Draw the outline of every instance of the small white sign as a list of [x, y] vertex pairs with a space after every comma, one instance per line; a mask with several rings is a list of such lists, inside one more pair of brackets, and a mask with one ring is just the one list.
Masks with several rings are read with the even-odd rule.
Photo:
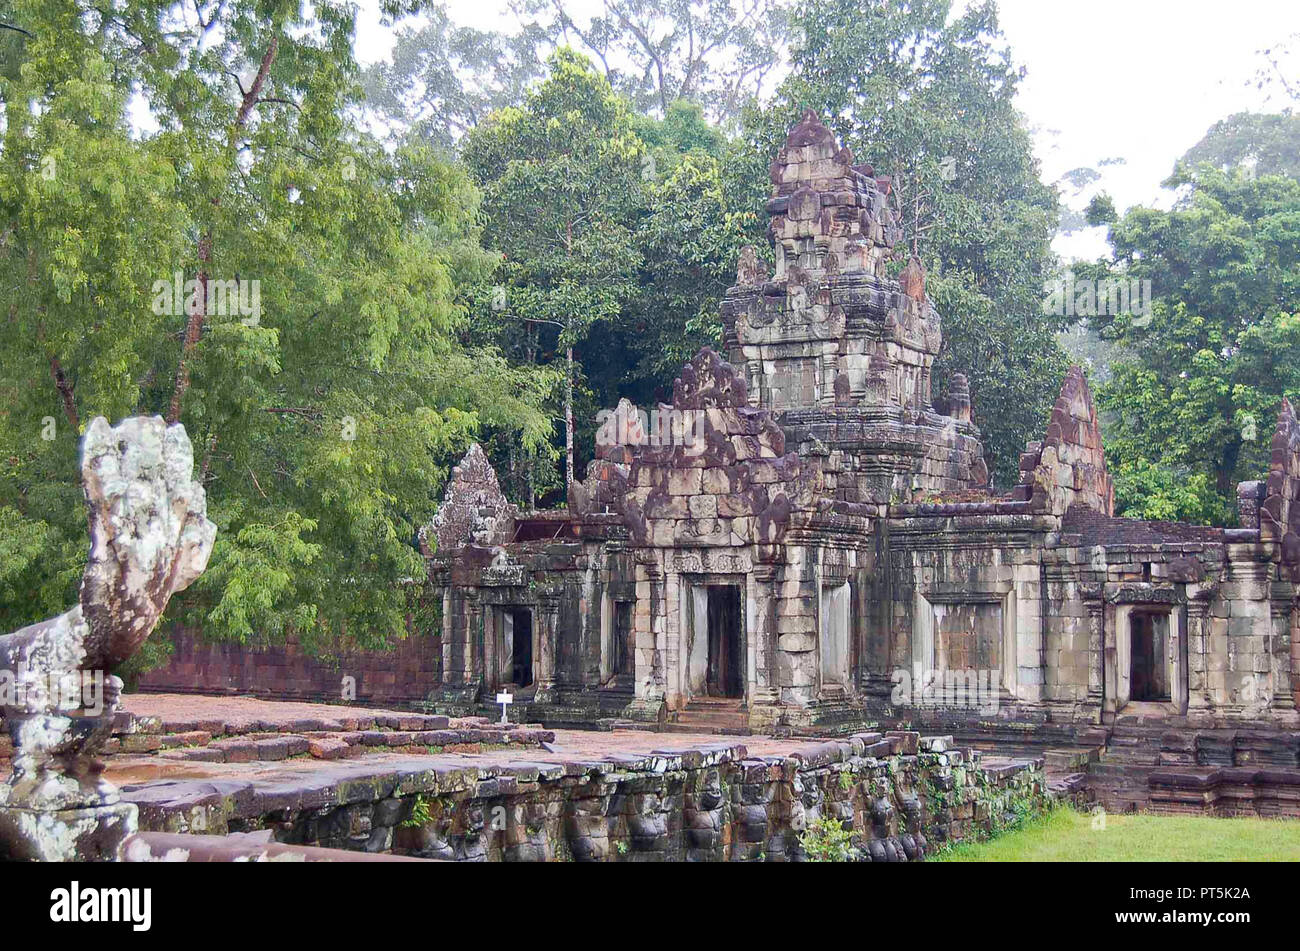
[[513, 697], [511, 693], [502, 692], [496, 694], [496, 702], [502, 705], [502, 711], [500, 724], [504, 724], [508, 723], [507, 712], [507, 706], [513, 702]]

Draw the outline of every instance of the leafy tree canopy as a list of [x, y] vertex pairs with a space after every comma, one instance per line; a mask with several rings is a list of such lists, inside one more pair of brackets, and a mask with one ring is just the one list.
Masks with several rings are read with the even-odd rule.
[[403, 582], [424, 572], [413, 537], [433, 512], [448, 463], [484, 425], [511, 429], [525, 446], [543, 443], [550, 433], [537, 380], [490, 348], [467, 349], [456, 340], [466, 318], [455, 289], [490, 265], [478, 245], [478, 195], [463, 171], [414, 146], [389, 154], [350, 120], [361, 91], [352, 50], [353, 6], [339, 3], [138, 0], [106, 6], [76, 0], [3, 0], [7, 55], [0, 80], [4, 117], [0, 153], [0, 396], [0, 526], [0, 614], [10, 627], [57, 612], [72, 598], [86, 543], [76, 456], [81, 427], [94, 415], [161, 414], [185, 423], [219, 534], [209, 570], [170, 613], [218, 637], [255, 641], [294, 630], [311, 644], [346, 635], [362, 645], [379, 645], [406, 630], [408, 601]]
[[1269, 442], [1281, 396], [1300, 392], [1300, 184], [1289, 177], [1181, 163], [1166, 184], [1181, 194], [1170, 210], [1135, 206], [1111, 225], [1112, 258], [1086, 273], [1151, 283], [1150, 311], [1095, 317], [1103, 334], [1124, 344], [1125, 358], [1113, 367], [1114, 379], [1100, 391], [1101, 404], [1109, 414], [1105, 434], [1109, 458], [1117, 473], [1117, 500], [1129, 515], [1169, 511], [1181, 517], [1222, 523], [1232, 518], [1236, 482], [1261, 476], [1267, 470]]

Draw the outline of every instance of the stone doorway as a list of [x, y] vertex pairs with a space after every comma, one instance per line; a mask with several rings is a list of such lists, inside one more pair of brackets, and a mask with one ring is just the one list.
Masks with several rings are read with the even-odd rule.
[[744, 698], [744, 660], [741, 635], [741, 594], [739, 585], [708, 585], [707, 590], [707, 664], [705, 686], [705, 694], [711, 697]]
[[533, 685], [533, 621], [531, 608], [523, 607], [506, 607], [501, 609], [501, 673], [502, 685], [512, 685], [519, 689]]
[[1118, 604], [1108, 608], [1104, 619], [1106, 652], [1104, 663], [1105, 711], [1111, 714], [1125, 712], [1147, 716], [1185, 715], [1189, 701], [1187, 620], [1185, 611], [1170, 597], [1159, 602], [1150, 601], [1136, 604]]
[[1171, 686], [1169, 682], [1169, 662], [1166, 656], [1168, 639], [1166, 627], [1168, 620], [1168, 615], [1139, 612], [1134, 612], [1130, 619], [1130, 699], [1134, 701], [1169, 701], [1171, 697]]
[[620, 601], [615, 603], [614, 655], [613, 662], [615, 676], [632, 677], [635, 671], [633, 621], [634, 603], [629, 601]]

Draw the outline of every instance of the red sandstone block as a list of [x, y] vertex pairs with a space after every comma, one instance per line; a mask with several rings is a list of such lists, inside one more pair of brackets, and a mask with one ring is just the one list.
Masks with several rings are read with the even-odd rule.
[[314, 758], [330, 760], [344, 758], [348, 753], [350, 748], [348, 743], [340, 739], [323, 738], [311, 738], [308, 742], [309, 752]]
[[192, 762], [225, 762], [225, 753], [220, 750], [207, 747], [205, 748], [190, 748], [167, 751], [159, 754], [160, 757]]
[[163, 747], [163, 738], [157, 735], [147, 734], [129, 734], [121, 738], [121, 751], [125, 753], [144, 753], [153, 752]]
[[917, 754], [920, 737], [919, 732], [909, 731], [887, 731], [885, 737], [890, 741], [895, 753], [911, 756]]
[[290, 748], [287, 739], [282, 738], [256, 740], [255, 745], [256, 751], [256, 759], [265, 761], [274, 761], [288, 758]]
[[219, 749], [224, 753], [226, 762], [233, 763], [244, 763], [254, 761], [257, 757], [258, 750], [255, 742], [240, 739], [219, 740], [211, 744], [211, 748]]
[[212, 735], [205, 731], [195, 730], [171, 733], [162, 737], [162, 747], [168, 749], [191, 746], [206, 746], [212, 741]]

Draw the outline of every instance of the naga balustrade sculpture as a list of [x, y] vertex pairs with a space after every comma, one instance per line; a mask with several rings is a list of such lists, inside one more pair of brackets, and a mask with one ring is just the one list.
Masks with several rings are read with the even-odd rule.
[[103, 764], [94, 757], [112, 732], [114, 715], [120, 706], [121, 679], [111, 673], [139, 649], [158, 623], [173, 593], [185, 589], [206, 569], [217, 527], [206, 518], [205, 491], [193, 477], [193, 450], [182, 425], [167, 425], [161, 417], [132, 417], [112, 427], [99, 416], [88, 425], [81, 446], [81, 464], [91, 546], [76, 605], [67, 612], [0, 637], [0, 674], [4, 722], [13, 744], [12, 773], [0, 786], [0, 858], [37, 860], [114, 859], [122, 841], [136, 830], [136, 806], [121, 801], [116, 789], [102, 777]]

